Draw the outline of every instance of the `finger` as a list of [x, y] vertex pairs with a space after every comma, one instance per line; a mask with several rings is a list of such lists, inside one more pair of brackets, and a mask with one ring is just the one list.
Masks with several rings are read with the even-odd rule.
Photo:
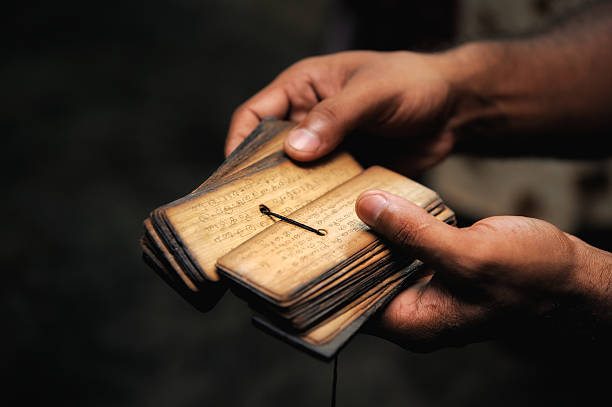
[[376, 92], [375, 81], [366, 85], [359, 83], [348, 85], [340, 92], [323, 100], [312, 108], [296, 128], [290, 131], [285, 141], [285, 151], [293, 158], [299, 161], [309, 161], [321, 157], [330, 152], [341, 142], [345, 135], [375, 118], [377, 112], [387, 107], [374, 93]]
[[254, 96], [237, 109], [232, 117], [225, 146], [225, 155], [228, 156], [253, 130], [264, 117], [274, 117], [278, 119], [283, 119], [287, 114], [290, 106], [290, 102], [285, 91], [280, 87], [276, 86], [271, 88], [266, 88]]
[[[405, 304], [413, 304], [419, 297], [430, 282], [433, 276], [433, 271], [427, 268], [418, 278], [415, 278], [414, 282], [400, 293], [392, 302], [402, 297]], [[379, 336], [382, 329], [382, 317], [385, 313], [384, 310], [366, 322], [359, 332]], [[385, 309], [387, 309], [390, 305], [389, 303]]]
[[407, 289], [394, 298], [378, 317], [375, 335], [386, 338], [406, 348], [423, 352], [430, 351], [449, 346], [458, 346], [484, 339], [486, 334], [483, 328], [487, 321], [487, 310], [482, 306], [461, 301], [455, 297], [434, 278], [423, 286], [423, 282]]
[[438, 270], [463, 270], [465, 261], [477, 248], [474, 244], [472, 236], [433, 217], [422, 208], [405, 199], [383, 191], [374, 190], [365, 192], [359, 196], [356, 202], [356, 213], [364, 222], [393, 243], [409, 250], [418, 258]]

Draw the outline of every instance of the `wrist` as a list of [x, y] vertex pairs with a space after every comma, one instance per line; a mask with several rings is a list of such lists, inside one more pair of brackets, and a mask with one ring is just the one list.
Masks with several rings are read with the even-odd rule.
[[475, 42], [462, 45], [438, 55], [440, 68], [449, 85], [450, 90], [449, 113], [446, 129], [453, 134], [456, 142], [460, 142], [467, 138], [479, 138], [501, 130], [502, 125], [507, 119], [501, 107], [499, 91], [496, 85], [502, 81], [503, 71], [500, 62], [507, 58], [503, 55], [507, 52], [505, 44], [496, 42]]
[[576, 303], [583, 306], [586, 310], [590, 310], [592, 316], [609, 324], [612, 323], [612, 253], [596, 248], [573, 236], [569, 235], [571, 241], [575, 248], [576, 258], [576, 263], [571, 278], [571, 293]]

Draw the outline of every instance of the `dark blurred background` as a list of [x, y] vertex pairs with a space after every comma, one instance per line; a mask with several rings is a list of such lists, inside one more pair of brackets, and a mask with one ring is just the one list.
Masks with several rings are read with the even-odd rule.
[[[530, 31], [585, 2], [548, 0], [505, 2], [480, 0], [413, 2], [386, 0], [380, 2], [317, 0], [294, 2], [277, 0], [173, 1], [156, 0], [90, 1], [60, 0], [53, 2], [21, 2], [4, 7], [1, 28], [4, 53], [0, 66], [4, 177], [2, 244], [2, 376], [0, 402], [4, 405], [36, 404], [193, 406], [200, 405], [318, 405], [330, 402], [332, 366], [313, 359], [251, 327], [249, 309], [229, 293], [210, 314], [199, 314], [163, 283], [140, 259], [141, 221], [153, 208], [181, 196], [200, 184], [221, 162], [225, 134], [233, 109], [291, 64], [307, 56], [352, 48], [437, 50], [462, 40]], [[524, 340], [510, 343], [484, 343], [426, 354], [410, 353], [380, 339], [359, 335], [339, 356], [338, 404], [344, 406], [397, 405], [426, 406], [448, 405], [463, 406], [589, 403], [606, 390], [609, 374], [595, 372], [609, 362], [609, 352], [562, 335], [541, 338], [529, 331], [517, 333]], [[585, 222], [574, 210], [570, 229], [600, 247], [610, 249], [610, 225]], [[609, 185], [609, 163], [597, 163], [595, 167], [578, 167], [589, 192]], [[477, 210], [463, 213], [463, 223], [489, 213]], [[449, 189], [450, 205], [470, 207]], [[533, 209], [534, 197], [528, 198], [522, 212]], [[444, 183], [431, 178], [444, 197]], [[551, 175], [563, 178], [566, 170]]]

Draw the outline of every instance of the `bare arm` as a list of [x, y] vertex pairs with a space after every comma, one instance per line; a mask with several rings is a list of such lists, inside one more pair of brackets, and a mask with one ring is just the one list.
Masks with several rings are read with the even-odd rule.
[[286, 152], [297, 160], [308, 161], [329, 153], [346, 136], [358, 128], [379, 136], [387, 136], [406, 143], [393, 146], [393, 152], [411, 166], [407, 172], [419, 172], [437, 163], [457, 147], [463, 151], [492, 154], [538, 154], [574, 157], [608, 156], [611, 152], [598, 145], [612, 128], [612, 4], [608, 2], [593, 7], [549, 31], [529, 38], [471, 43], [437, 54], [358, 52], [348, 52], [306, 59], [297, 63], [282, 73], [271, 83], [237, 109], [232, 119], [226, 145], [226, 154], [232, 151], [265, 116], [287, 118], [301, 123], [286, 142]]
[[531, 38], [468, 44], [446, 53], [448, 64], [444, 69], [452, 79], [453, 87], [459, 95], [449, 126], [464, 151], [477, 150], [482, 152], [557, 155], [572, 157], [609, 156], [612, 152], [601, 145], [612, 132], [612, 3], [608, 2], [591, 8], [547, 32]]

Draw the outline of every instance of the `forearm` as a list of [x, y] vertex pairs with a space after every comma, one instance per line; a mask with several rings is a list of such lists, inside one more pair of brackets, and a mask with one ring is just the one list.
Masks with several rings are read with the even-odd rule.
[[546, 33], [527, 39], [470, 43], [443, 54], [440, 59], [450, 79], [455, 97], [448, 126], [455, 136], [460, 147], [495, 153], [525, 154], [526, 153], [591, 157], [599, 155], [610, 155], [598, 143], [612, 131], [612, 4], [606, 3], [593, 8]]
[[570, 236], [575, 248], [576, 258], [576, 266], [571, 281], [570, 297], [574, 299], [578, 314], [583, 316], [586, 324], [594, 324], [604, 329], [612, 328], [612, 253], [601, 250], [589, 245], [581, 240]]

